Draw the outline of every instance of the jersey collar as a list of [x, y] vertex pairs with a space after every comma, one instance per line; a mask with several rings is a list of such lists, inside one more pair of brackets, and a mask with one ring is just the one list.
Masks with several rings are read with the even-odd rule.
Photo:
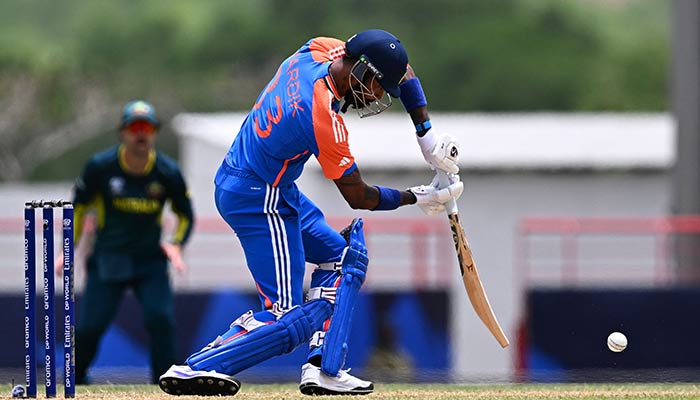
[[[132, 173], [131, 172], [127, 165], [125, 157], [126, 147], [121, 143], [118, 150], [118, 159], [120, 167], [122, 170], [128, 173]], [[148, 160], [144, 169], [143, 174], [146, 175], [150, 173], [155, 163], [156, 158], [156, 154], [155, 150], [150, 150]]]
[[340, 101], [342, 99], [340, 95], [339, 95], [336, 87], [330, 74], [330, 62], [329, 64], [329, 73], [324, 78], [325, 83], [327, 87], [332, 93], [336, 101]]

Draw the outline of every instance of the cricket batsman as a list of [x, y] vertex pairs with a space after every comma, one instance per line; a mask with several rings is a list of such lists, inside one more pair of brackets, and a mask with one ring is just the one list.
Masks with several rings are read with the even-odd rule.
[[[233, 321], [228, 329], [201, 350], [189, 356], [184, 365], [173, 365], [159, 380], [160, 389], [172, 395], [234, 395], [241, 387], [236, 374], [271, 357], [290, 352], [301, 344], [309, 343], [307, 362], [301, 368], [300, 392], [309, 395], [361, 395], [373, 392], [373, 383], [353, 376], [343, 369], [353, 308], [360, 288], [365, 280], [369, 260], [364, 241], [362, 219], [356, 219], [340, 233], [330, 228], [321, 210], [294, 184], [311, 156], [315, 156], [326, 178], [333, 180], [350, 208], [380, 211], [416, 204], [430, 215], [444, 211], [444, 203], [461, 196], [463, 185], [457, 176], [458, 146], [452, 136], [432, 133], [427, 110], [427, 101], [401, 42], [391, 33], [377, 29], [360, 32], [345, 41], [327, 37], [314, 37], [285, 60], [255, 102], [215, 176], [215, 203], [221, 215], [239, 238], [260, 299], [261, 310], [250, 310]], [[418, 143], [426, 160], [433, 168], [447, 172], [450, 177], [449, 185], [439, 188], [436, 178], [431, 184], [402, 190], [365, 183], [348, 145], [348, 132], [341, 114], [353, 107], [361, 117], [377, 115], [392, 105], [392, 97], [400, 99], [415, 125]], [[306, 298], [303, 292], [304, 269], [307, 262], [316, 265]]]

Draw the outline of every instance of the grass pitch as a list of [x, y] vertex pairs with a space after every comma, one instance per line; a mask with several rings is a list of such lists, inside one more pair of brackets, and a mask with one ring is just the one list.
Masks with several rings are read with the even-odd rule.
[[[378, 384], [374, 393], [367, 396], [351, 397], [356, 399], [413, 400], [500, 399], [504, 400], [527, 399], [569, 399], [584, 400], [615, 399], [658, 399], [662, 400], [679, 399], [700, 399], [700, 385], [696, 384], [536, 384], [510, 385], [463, 385], [401, 384]], [[155, 385], [93, 385], [76, 387], [76, 398], [81, 399], [96, 399], [119, 400], [125, 399], [146, 400], [166, 399], [171, 400], [204, 399], [196, 396], [171, 396], [164, 393]], [[231, 399], [298, 400], [311, 398], [300, 394], [296, 384], [272, 385], [248, 385], [244, 383], [239, 393]], [[10, 398], [11, 385], [0, 385], [3, 394], [0, 398]], [[44, 398], [43, 387], [39, 387], [39, 398]], [[59, 388], [57, 398], [62, 398], [62, 388]], [[349, 398], [334, 396], [327, 399]]]

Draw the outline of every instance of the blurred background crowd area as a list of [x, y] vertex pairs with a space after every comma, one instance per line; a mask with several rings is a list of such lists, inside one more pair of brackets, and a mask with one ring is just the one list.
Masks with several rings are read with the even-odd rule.
[[[409, 60], [419, 74], [433, 111], [481, 112], [556, 111], [665, 111], [668, 107], [667, 87], [669, 62], [669, 2], [660, 0], [519, 0], [351, 1], [341, 2], [262, 0], [93, 1], [71, 0], [48, 2], [37, 0], [5, 0], [0, 7], [0, 181], [40, 181], [73, 179], [83, 162], [92, 152], [113, 142], [119, 107], [128, 99], [139, 97], [153, 101], [165, 121], [180, 112], [244, 111], [249, 109], [265, 83], [271, 78], [278, 64], [312, 36], [331, 36], [344, 39], [363, 29], [381, 28], [396, 34], [408, 49]], [[159, 140], [159, 147], [177, 158], [179, 141], [167, 125]]]

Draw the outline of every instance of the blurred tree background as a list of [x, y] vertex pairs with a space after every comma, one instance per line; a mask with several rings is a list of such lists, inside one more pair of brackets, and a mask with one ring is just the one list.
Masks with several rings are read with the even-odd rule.
[[[669, 2], [665, 0], [488, 0], [379, 1], [349, 0], [343, 2], [290, 0], [119, 0], [2, 0], [0, 10], [0, 181], [73, 179], [91, 153], [117, 142], [115, 130], [122, 104], [137, 97], [152, 100], [164, 122], [179, 112], [247, 111], [280, 62], [313, 36], [332, 36], [344, 39], [363, 29], [381, 28], [396, 34], [406, 46], [410, 61], [420, 75], [432, 111], [500, 112], [535, 111], [665, 111], [668, 107], [667, 93], [669, 60]], [[166, 123], [158, 147], [177, 157], [177, 141]]]

